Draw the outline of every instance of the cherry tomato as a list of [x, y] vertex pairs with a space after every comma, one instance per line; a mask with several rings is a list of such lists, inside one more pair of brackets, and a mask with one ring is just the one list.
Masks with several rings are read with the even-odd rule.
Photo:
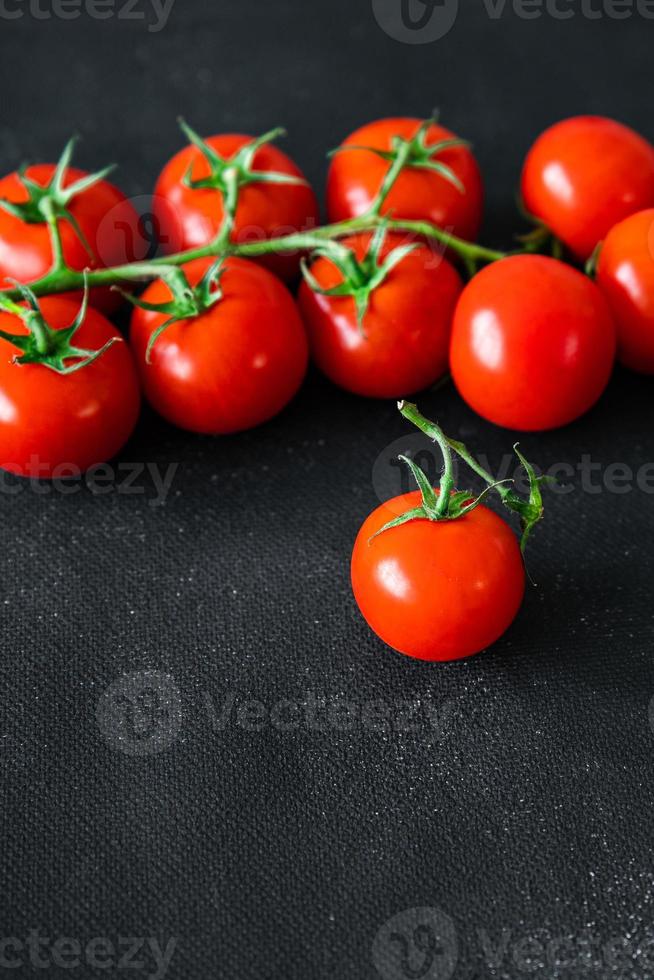
[[[140, 403], [138, 378], [129, 348], [113, 325], [100, 313], [89, 306], [83, 323], [75, 335], [75, 346], [97, 351], [113, 337], [121, 338], [91, 363], [68, 375], [59, 374], [41, 363], [16, 364], [14, 359], [20, 352], [8, 341], [0, 338], [0, 468], [22, 476], [47, 478], [75, 475], [112, 458], [126, 443], [137, 421]], [[79, 308], [76, 302], [57, 296], [43, 298], [40, 304], [45, 321], [55, 330], [67, 328], [73, 323]], [[0, 329], [15, 335], [26, 335], [28, 332], [19, 316], [0, 311]]]
[[[86, 268], [103, 268], [142, 259], [147, 246], [139, 229], [139, 216], [122, 192], [106, 180], [100, 180], [72, 198], [68, 207], [90, 250], [90, 255], [74, 225], [60, 217], [58, 221], [65, 261], [70, 268], [80, 271]], [[53, 261], [52, 245], [47, 222], [26, 222], [0, 207], [0, 279], [11, 278], [27, 285], [49, 273]], [[29, 194], [16, 171], [0, 180], [0, 198], [15, 204], [24, 204], [29, 198]], [[122, 301], [120, 295], [108, 287], [98, 287], [91, 290], [90, 299], [95, 307], [107, 312], [117, 309]], [[24, 171], [27, 178], [44, 187], [51, 181], [56, 169], [55, 164], [35, 164]], [[63, 183], [64, 188], [87, 176], [87, 172], [73, 167], [67, 167]], [[80, 303], [81, 291], [63, 295]]]
[[455, 312], [450, 352], [451, 370], [457, 388], [468, 404], [484, 418], [503, 426], [524, 431], [543, 430], [564, 425], [582, 415], [597, 401], [608, 383], [615, 354], [615, 330], [607, 303], [595, 284], [578, 271], [554, 259], [535, 255], [522, 255], [503, 259], [483, 269], [464, 289]]
[[601, 249], [597, 272], [597, 283], [609, 302], [617, 328], [619, 360], [631, 369], [646, 373], [654, 373], [654, 209], [649, 209], [629, 217], [611, 229]]
[[581, 116], [564, 120], [545, 131], [529, 151], [522, 174], [522, 198], [527, 211], [541, 221], [582, 260], [587, 259], [613, 226], [632, 213], [654, 205], [654, 147], [633, 130], [611, 119], [593, 116]]
[[[173, 323], [158, 337], [152, 348], [150, 364], [145, 357], [151, 334], [169, 318], [163, 313], [134, 309], [131, 325], [131, 340], [147, 398], [160, 414], [179, 427], [206, 434], [226, 434], [254, 427], [278, 414], [298, 391], [306, 370], [308, 357], [307, 340], [298, 310], [288, 290], [274, 275], [259, 265], [237, 258], [228, 258], [220, 283], [222, 299], [197, 317]], [[163, 281], [157, 280], [146, 289], [142, 298], [149, 303], [162, 303], [171, 300], [170, 290]], [[211, 259], [199, 259], [184, 266], [190, 284], [195, 286], [212, 263]]]
[[[369, 307], [360, 326], [354, 297], [327, 296], [313, 291], [307, 282], [303, 282], [299, 295], [300, 308], [308, 330], [311, 353], [318, 367], [335, 383], [356, 394], [380, 398], [397, 398], [427, 387], [447, 372], [450, 329], [455, 305], [462, 288], [460, 277], [450, 264], [425, 245], [420, 245], [391, 270], [385, 280], [370, 293]], [[328, 258], [320, 258], [311, 266], [311, 273], [323, 288], [329, 289], [342, 281], [342, 274]], [[353, 249], [357, 259], [362, 261], [370, 245], [371, 235], [361, 235], [344, 240], [343, 244]], [[388, 236], [380, 255], [380, 261], [402, 243], [400, 237]]]
[[[410, 166], [400, 174], [382, 209], [382, 213], [391, 213], [395, 219], [427, 220], [466, 240], [476, 240], [481, 223], [483, 202], [482, 178], [475, 158], [467, 146], [448, 148], [434, 159], [450, 168], [463, 186], [464, 192], [438, 173]], [[390, 167], [390, 163], [369, 150], [338, 151], [333, 159], [329, 171], [327, 189], [327, 208], [330, 221], [338, 221], [362, 215], [370, 208]], [[342, 146], [362, 146], [390, 152], [394, 136], [410, 141], [420, 129], [422, 120], [402, 117], [384, 119], [365, 125], [347, 137]], [[454, 134], [443, 126], [435, 124], [428, 129], [427, 138], [429, 144], [453, 138]]]
[[[204, 246], [214, 239], [222, 224], [224, 216], [223, 195], [217, 188], [189, 188], [182, 181], [188, 173], [193, 181], [209, 177], [212, 170], [199, 148], [191, 144], [175, 155], [165, 166], [157, 181], [154, 200], [154, 214], [160, 223], [170, 223], [170, 212], [176, 215], [178, 227], [174, 244], [181, 250]], [[233, 241], [245, 243], [313, 229], [318, 225], [318, 205], [314, 192], [307, 184], [255, 183], [241, 187], [234, 226], [231, 236]], [[272, 172], [303, 178], [302, 172], [288, 156], [274, 145], [267, 143], [257, 150], [251, 165], [255, 171]], [[230, 158], [251, 141], [251, 137], [239, 134], [224, 134], [210, 137], [205, 142], [223, 158]], [[299, 270], [299, 255], [266, 255], [257, 260], [285, 280], [291, 280]]]
[[373, 631], [387, 644], [403, 654], [423, 660], [446, 661], [468, 657], [489, 646], [507, 630], [518, 612], [524, 593], [524, 568], [517, 540], [508, 525], [492, 511], [481, 505], [461, 518], [447, 521], [413, 520], [377, 534], [388, 522], [421, 504], [420, 491], [396, 497], [377, 508], [363, 524], [354, 545], [351, 567], [352, 586], [359, 609]]

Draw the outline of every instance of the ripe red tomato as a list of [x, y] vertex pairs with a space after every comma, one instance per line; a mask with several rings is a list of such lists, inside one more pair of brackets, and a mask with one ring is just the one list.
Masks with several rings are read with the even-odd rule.
[[631, 369], [646, 373], [654, 373], [654, 208], [635, 214], [617, 225], [609, 232], [601, 249], [597, 271], [597, 284], [607, 298], [612, 311], [618, 334], [618, 359]]
[[431, 661], [448, 661], [470, 656], [489, 646], [505, 632], [518, 612], [524, 593], [524, 568], [517, 539], [504, 521], [482, 504], [461, 518], [447, 521], [414, 520], [376, 534], [390, 521], [421, 504], [421, 492], [415, 491], [392, 499], [378, 507], [363, 524], [354, 545], [351, 568], [354, 596], [362, 614], [371, 628], [385, 643], [408, 656]]
[[[91, 363], [68, 375], [59, 374], [43, 364], [17, 364], [14, 359], [20, 352], [8, 340], [0, 339], [0, 468], [22, 476], [47, 478], [75, 475], [112, 458], [126, 443], [137, 421], [140, 403], [138, 378], [128, 345], [122, 342], [115, 343]], [[113, 337], [121, 338], [119, 333], [102, 314], [89, 306], [84, 321], [74, 337], [75, 346], [97, 351]], [[54, 296], [42, 299], [40, 306], [45, 320], [55, 330], [70, 327], [78, 312], [78, 304], [66, 298]], [[28, 331], [20, 317], [0, 311], [0, 329], [15, 335], [27, 335]]]
[[[442, 176], [429, 170], [409, 166], [399, 176], [382, 209], [382, 213], [409, 220], [427, 220], [466, 240], [476, 240], [481, 223], [483, 200], [482, 178], [475, 158], [467, 147], [461, 146], [445, 150], [434, 159], [450, 168], [463, 186], [463, 192]], [[333, 158], [329, 171], [327, 189], [327, 208], [330, 221], [338, 221], [362, 215], [370, 208], [390, 167], [390, 163], [369, 150], [339, 151]], [[422, 126], [422, 120], [402, 117], [384, 119], [367, 124], [350, 135], [341, 145], [372, 147], [384, 151], [391, 151], [394, 137], [411, 140]], [[428, 129], [427, 138], [429, 144], [454, 138], [454, 134], [443, 126], [435, 124]]]
[[615, 330], [606, 301], [595, 284], [578, 271], [554, 259], [536, 255], [522, 255], [503, 259], [483, 269], [464, 289], [455, 312], [450, 353], [452, 375], [460, 394], [477, 413], [500, 426], [526, 431], [550, 429], [567, 424], [587, 411], [598, 399], [608, 383], [615, 354]]
[[522, 174], [522, 198], [527, 211], [541, 221], [582, 260], [587, 259], [613, 226], [632, 213], [654, 205], [654, 146], [633, 130], [611, 119], [593, 116], [581, 116], [564, 120], [545, 131], [529, 151]]
[[[300, 288], [299, 304], [308, 333], [312, 356], [319, 368], [335, 383], [356, 394], [379, 398], [397, 398], [417, 391], [433, 383], [447, 371], [450, 330], [455, 305], [462, 288], [460, 277], [451, 265], [426, 245], [420, 245], [397, 264], [381, 284], [371, 292], [369, 305], [363, 321], [359, 326], [355, 299], [350, 296], [327, 296], [313, 291], [305, 280]], [[342, 282], [343, 276], [329, 258], [319, 258], [311, 267], [311, 273], [322, 287], [328, 289]], [[347, 238], [342, 244], [352, 249], [360, 262], [369, 249], [372, 236], [368, 234]], [[400, 237], [388, 236], [379, 257], [382, 262], [403, 241]]]
[[[254, 427], [278, 414], [298, 391], [306, 370], [308, 357], [307, 341], [299, 313], [292, 297], [284, 285], [267, 270], [247, 260], [228, 258], [220, 282], [222, 299], [197, 317], [174, 322], [159, 336], [152, 348], [150, 363], [145, 358], [150, 335], [169, 318], [166, 314], [139, 309], [134, 310], [131, 325], [131, 340], [147, 399], [162, 416], [184, 429], [207, 434], [226, 434]], [[171, 299], [170, 288], [158, 279], [145, 290], [142, 299], [150, 303], [165, 303]], [[199, 259], [184, 266], [190, 285], [196, 285], [212, 263], [212, 259]]]
[[[214, 239], [222, 224], [224, 216], [222, 192], [215, 188], [189, 188], [182, 181], [188, 173], [193, 181], [210, 177], [211, 168], [199, 148], [190, 144], [175, 155], [165, 166], [155, 186], [154, 213], [160, 223], [170, 222], [170, 213], [176, 214], [178, 226], [174, 244], [182, 250], [206, 245]], [[307, 184], [275, 184], [254, 182], [241, 188], [235, 221], [231, 236], [233, 241], [241, 243], [260, 241], [279, 236], [313, 229], [318, 225], [319, 205], [313, 191]], [[275, 172], [304, 179], [302, 172], [294, 162], [276, 146], [266, 143], [258, 149], [252, 162], [253, 170], [264, 172]], [[222, 157], [228, 159], [252, 141], [251, 137], [239, 134], [223, 134], [207, 138], [206, 143]], [[292, 279], [299, 270], [299, 255], [263, 255], [258, 261], [286, 280]]]
[[[68, 208], [90, 248], [90, 254], [71, 222], [59, 218], [58, 225], [62, 240], [64, 258], [69, 267], [78, 271], [88, 268], [103, 268], [137, 260], [143, 257], [147, 246], [139, 230], [139, 217], [130, 202], [114, 185], [105, 180], [100, 180], [71, 199]], [[29, 223], [0, 208], [0, 279], [12, 278], [26, 285], [49, 273], [53, 260], [52, 245], [46, 221]], [[28, 202], [29, 194], [16, 171], [0, 180], [0, 198], [15, 204]], [[117, 309], [122, 301], [120, 295], [108, 287], [98, 287], [91, 290], [90, 299], [95, 307], [107, 312]], [[26, 168], [25, 176], [43, 187], [47, 186], [57, 169], [55, 164], [37, 164]], [[63, 182], [64, 188], [89, 175], [86, 171], [68, 166]], [[62, 294], [81, 303], [81, 292]]]

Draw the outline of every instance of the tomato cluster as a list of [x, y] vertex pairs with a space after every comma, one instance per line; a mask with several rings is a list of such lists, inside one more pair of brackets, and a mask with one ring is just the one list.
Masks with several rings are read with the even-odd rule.
[[[562, 121], [541, 134], [527, 155], [522, 172], [522, 203], [535, 228], [514, 253], [497, 253], [475, 244], [482, 220], [483, 192], [481, 170], [468, 144], [432, 119], [390, 118], [365, 125], [350, 135], [332, 155], [325, 194], [329, 226], [320, 227], [317, 197], [297, 164], [274, 145], [278, 129], [257, 139], [233, 133], [203, 138], [182, 122], [189, 143], [167, 163], [156, 183], [152, 209], [155, 225], [173, 232], [160, 238], [160, 257], [150, 263], [132, 244], [143, 240], [139, 215], [103, 171], [92, 175], [71, 166], [72, 140], [57, 164], [36, 164], [0, 179], [0, 276], [8, 282], [0, 297], [0, 467], [30, 477], [85, 470], [120, 451], [137, 421], [141, 391], [159, 414], [190, 432], [231, 434], [263, 423], [284, 409], [303, 383], [309, 357], [336, 385], [363, 397], [399, 399], [433, 385], [450, 371], [458, 392], [475, 411], [496, 425], [535, 432], [569, 424], [591, 408], [607, 386], [616, 357], [632, 370], [654, 373], [654, 146], [631, 129], [609, 119], [587, 116]], [[394, 648], [423, 659], [454, 659], [479, 651], [504, 631], [519, 608], [524, 583], [520, 555], [505, 525], [483, 506], [464, 506], [449, 485], [437, 504], [418, 473], [422, 509], [411, 494], [385, 504], [365, 522], [353, 553], [352, 576], [355, 597], [372, 628]], [[126, 295], [134, 306], [128, 344], [107, 319]], [[504, 500], [530, 527], [537, 518], [509, 495]], [[117, 288], [140, 278], [152, 280], [139, 296]], [[527, 506], [540, 515], [536, 488]], [[290, 290], [302, 272], [297, 298]]]

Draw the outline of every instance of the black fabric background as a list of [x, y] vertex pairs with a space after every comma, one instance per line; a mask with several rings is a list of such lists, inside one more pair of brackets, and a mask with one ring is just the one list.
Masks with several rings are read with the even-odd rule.
[[[246, 435], [214, 441], [178, 432], [146, 412], [121, 461], [179, 464], [166, 504], [152, 507], [152, 482], [137, 480], [144, 493], [0, 493], [2, 576], [2, 936], [93, 937], [155, 936], [178, 941], [168, 975], [176, 980], [374, 978], [373, 941], [385, 921], [409, 908], [430, 907], [454, 923], [460, 949], [453, 977], [652, 977], [643, 953], [652, 919], [654, 868], [651, 840], [654, 740], [647, 713], [653, 693], [652, 496], [636, 487], [623, 494], [585, 491], [577, 474], [568, 494], [549, 494], [546, 525], [534, 536], [528, 562], [535, 582], [511, 631], [489, 652], [454, 666], [417, 664], [384, 648], [362, 623], [349, 590], [348, 562], [355, 531], [378, 499], [371, 469], [381, 453], [414, 446], [393, 405], [357, 401], [312, 374], [296, 401], [276, 421]], [[138, 20], [38, 20], [31, 14], [2, 23], [0, 162], [6, 172], [25, 159], [52, 159], [73, 130], [85, 135], [76, 160], [88, 169], [114, 159], [122, 166], [116, 179], [130, 195], [147, 195], [164, 160], [181, 145], [174, 118], [182, 112], [200, 131], [290, 129], [286, 147], [322, 188], [327, 150], [360, 123], [389, 113], [425, 114], [439, 104], [445, 124], [474, 141], [489, 189], [485, 240], [508, 246], [519, 226], [513, 199], [522, 156], [537, 133], [555, 119], [586, 110], [613, 115], [653, 136], [651, 113], [653, 23], [639, 18], [521, 19], [508, 7], [499, 21], [466, 0], [448, 37], [423, 47], [397, 43], [377, 26], [368, 0], [176, 1], [167, 27], [153, 34]], [[597, 409], [562, 431], [521, 438], [522, 449], [544, 467], [589, 456], [603, 468], [620, 461], [636, 469], [652, 460], [652, 380], [618, 372]], [[272, 708], [281, 700], [351, 702], [355, 715], [347, 731], [332, 721], [317, 731], [305, 721], [292, 733], [265, 719], [262, 731], [249, 731], [232, 716], [223, 729], [212, 727], [208, 701], [218, 710], [229, 695]], [[142, 728], [118, 741], [102, 706], [133, 673], [179, 695], [177, 722], [167, 745], [166, 718], [157, 714], [159, 741]], [[474, 417], [449, 386], [420, 397], [421, 408], [498, 464], [515, 437]], [[568, 938], [578, 954], [588, 929], [599, 939], [595, 964], [558, 970], [538, 952], [527, 965], [512, 956], [522, 940]], [[34, 968], [26, 959], [7, 976], [149, 976], [154, 970]], [[381, 700], [394, 723], [382, 731], [366, 728], [360, 713]], [[398, 730], [401, 701], [418, 704], [414, 731]], [[600, 945], [613, 941], [632, 946], [621, 968]], [[386, 454], [380, 465], [382, 492], [395, 473]], [[438, 960], [426, 977], [444, 980], [452, 973]], [[483, 944], [507, 948], [495, 966]]]

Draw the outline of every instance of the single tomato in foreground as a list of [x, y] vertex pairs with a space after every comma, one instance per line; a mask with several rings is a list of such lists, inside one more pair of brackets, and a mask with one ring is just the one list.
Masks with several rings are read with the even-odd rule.
[[[228, 258], [221, 264], [205, 258], [188, 263], [183, 270], [198, 299], [199, 313], [176, 319], [169, 311], [161, 312], [136, 307], [131, 320], [131, 341], [147, 399], [163, 417], [183, 429], [208, 434], [228, 434], [253, 427], [277, 415], [297, 392], [304, 377], [308, 358], [307, 342], [301, 318], [291, 294], [275, 276], [261, 266], [239, 258]], [[151, 305], [170, 304], [174, 293], [164, 280], [155, 280], [139, 299]], [[208, 281], [214, 268], [215, 279]]]
[[[401, 653], [425, 661], [449, 661], [471, 656], [491, 645], [508, 629], [520, 607], [525, 589], [525, 574], [520, 544], [506, 522], [482, 503], [488, 494], [497, 492], [506, 508], [520, 515], [522, 527], [522, 547], [543, 514], [541, 487], [543, 480], [516, 448], [517, 455], [529, 478], [529, 495], [526, 499], [515, 492], [512, 481], [497, 482], [470, 454], [462, 443], [449, 440], [438, 426], [422, 416], [414, 404], [400, 402], [400, 413], [439, 445], [444, 459], [440, 486], [435, 490], [422, 470], [411, 459], [400, 457], [409, 467], [420, 489], [395, 497], [375, 509], [364, 522], [354, 544], [351, 562], [351, 580], [355, 600], [366, 622], [385, 643]], [[453, 452], [457, 453], [487, 484], [486, 490], [476, 498], [471, 492], [454, 490]]]
[[562, 426], [581, 416], [593, 406], [607, 386], [614, 362], [616, 342], [615, 329], [608, 304], [597, 286], [585, 275], [555, 259], [534, 255], [519, 255], [500, 260], [480, 271], [463, 290], [454, 317], [450, 353], [451, 374], [462, 397], [476, 412], [497, 425], [524, 431], [545, 430]]
[[[111, 459], [126, 443], [137, 421], [140, 405], [138, 378], [129, 348], [113, 325], [100, 313], [89, 306], [72, 338], [68, 330], [78, 318], [79, 305], [69, 299], [53, 296], [40, 301], [42, 321], [30, 332], [19, 315], [0, 311], [0, 330], [17, 337], [18, 346], [3, 337], [0, 345], [0, 467], [20, 476], [43, 478], [74, 476]], [[35, 357], [37, 361], [20, 363], [20, 357]]]
[[483, 184], [478, 164], [469, 147], [449, 130], [431, 120], [425, 121], [416, 118], [394, 117], [372, 122], [351, 133], [335, 153], [329, 169], [327, 189], [327, 208], [330, 221], [339, 221], [360, 216], [371, 208], [399, 152], [405, 153], [406, 164], [384, 202], [381, 213], [400, 219], [429, 221], [457, 236], [469, 240], [476, 240], [481, 223], [483, 203]]
[[[318, 224], [319, 211], [316, 197], [299, 167], [271, 141], [284, 132], [278, 129], [257, 140], [242, 134], [220, 134], [203, 139], [184, 123], [182, 128], [190, 141], [189, 145], [177, 153], [165, 166], [157, 180], [153, 202], [155, 216], [161, 224], [170, 220], [170, 212], [176, 216], [178, 228], [170, 247], [181, 250], [207, 245], [215, 238], [225, 218], [225, 202], [229, 197], [231, 179], [238, 187], [238, 203], [229, 239], [242, 244], [314, 229]], [[294, 278], [299, 270], [299, 255], [272, 254], [259, 257], [258, 261], [286, 280]]]
[[[319, 368], [336, 384], [359, 395], [380, 398], [398, 398], [427, 387], [446, 373], [452, 317], [462, 286], [460, 277], [448, 261], [423, 244], [406, 249], [400, 237], [390, 236], [377, 248], [378, 239], [368, 234], [344, 240], [340, 247], [350, 250], [353, 261], [352, 278], [348, 279], [348, 267], [325, 254], [311, 265], [310, 274], [300, 288], [299, 305], [308, 333], [312, 357]], [[341, 292], [347, 282], [350, 291]]]
[[[63, 258], [68, 266], [76, 271], [103, 268], [135, 261], [145, 257], [147, 245], [140, 230], [138, 214], [120, 190], [102, 177], [106, 171], [93, 175], [68, 165], [75, 141], [70, 141], [58, 164], [35, 164], [0, 179], [0, 279], [12, 278], [26, 285], [46, 275], [51, 269], [54, 257], [52, 242], [46, 215], [50, 211], [54, 214], [61, 239]], [[106, 287], [95, 287], [90, 294], [91, 302], [97, 308], [110, 313], [121, 304], [120, 295]], [[63, 294], [81, 303], [82, 292]]]
[[633, 215], [615, 226], [609, 233], [601, 248], [597, 269], [597, 284], [607, 299], [613, 315], [617, 331], [618, 343], [618, 358], [624, 365], [638, 372], [654, 373], [654, 208]]
[[492, 511], [481, 505], [467, 515], [456, 520], [437, 522], [416, 519], [378, 534], [385, 524], [420, 504], [420, 491], [393, 498], [375, 510], [364, 523], [355, 542], [351, 568], [354, 595], [362, 614], [373, 631], [387, 644], [402, 653], [422, 660], [441, 661], [460, 659], [474, 654], [489, 646], [506, 631], [516, 616], [523, 598], [525, 578], [522, 559], [516, 537], [506, 523]]
[[654, 206], [654, 145], [628, 127], [611, 119], [597, 116], [579, 116], [564, 120], [547, 129], [536, 141], [527, 155], [522, 174], [522, 198], [526, 210], [569, 247], [579, 260], [586, 260], [614, 225], [635, 212]]

